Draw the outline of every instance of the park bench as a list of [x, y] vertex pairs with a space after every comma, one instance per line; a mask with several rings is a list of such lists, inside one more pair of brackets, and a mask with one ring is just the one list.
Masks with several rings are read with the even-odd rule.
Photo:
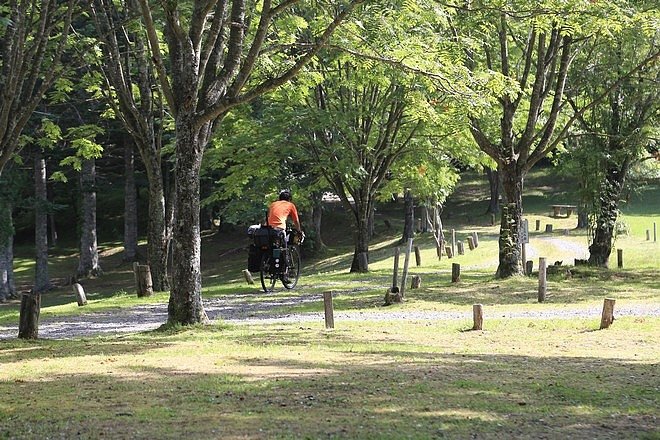
[[577, 207], [574, 205], [570, 205], [561, 204], [557, 205], [551, 205], [553, 212], [553, 217], [560, 217], [563, 211], [565, 210], [567, 219], [569, 217], [570, 217], [573, 212]]

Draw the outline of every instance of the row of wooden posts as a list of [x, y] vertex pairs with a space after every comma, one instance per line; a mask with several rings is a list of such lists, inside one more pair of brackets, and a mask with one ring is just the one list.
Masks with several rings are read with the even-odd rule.
[[[325, 329], [335, 329], [334, 319], [333, 295], [333, 291], [323, 291]], [[601, 318], [600, 329], [608, 328], [614, 322], [614, 310], [615, 300], [608, 298], [604, 300]], [[475, 304], [473, 307], [473, 325], [472, 330], [483, 330], [484, 313], [483, 312], [483, 304]]]
[[[651, 241], [651, 233], [653, 236], [653, 242], [657, 242], [657, 226], [656, 222], [653, 222], [653, 227], [651, 232], [651, 229], [646, 229], [646, 241]], [[553, 233], [553, 224], [545, 224], [545, 233]], [[540, 232], [541, 221], [537, 219], [535, 223], [535, 230]], [[569, 230], [565, 229], [563, 234], [568, 235]]]
[[[405, 290], [407, 282], [410, 254], [414, 251], [415, 258], [417, 267], [422, 265], [421, 254], [418, 246], [413, 246], [413, 238], [409, 238], [405, 255], [403, 273], [400, 288], [398, 282], [398, 276], [400, 253], [399, 247], [395, 248], [394, 260], [393, 281], [392, 286], [387, 292], [385, 296], [385, 300], [386, 306], [395, 302], [401, 302], [405, 295]], [[455, 254], [454, 250], [458, 250], [458, 255], [463, 255], [465, 251], [463, 241], [456, 241], [456, 233], [454, 229], [451, 230], [451, 244], [447, 244], [443, 249], [448, 258], [453, 258]], [[479, 238], [477, 232], [472, 232], [467, 238], [468, 246], [470, 250], [476, 249], [479, 244]], [[460, 279], [460, 264], [452, 263], [452, 282], [458, 282]], [[421, 285], [421, 277], [415, 274], [411, 279], [411, 289], [419, 288]], [[437, 252], [438, 258], [442, 258], [442, 246], [437, 246]]]

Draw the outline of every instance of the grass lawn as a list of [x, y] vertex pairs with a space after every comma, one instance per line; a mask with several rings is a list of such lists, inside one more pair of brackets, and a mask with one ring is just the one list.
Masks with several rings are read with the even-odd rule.
[[182, 331], [107, 338], [37, 342], [5, 341], [0, 344], [0, 438], [77, 438], [438, 438], [658, 438], [658, 318], [623, 318], [607, 331], [596, 331], [596, 320], [489, 320], [486, 331], [464, 331], [468, 323], [457, 320], [443, 322], [413, 321], [341, 323], [335, 331], [324, 331], [319, 323], [300, 325], [213, 326]]
[[[552, 262], [560, 260], [571, 269], [549, 277], [547, 302], [537, 303], [538, 280], [533, 276], [499, 280], [492, 277], [497, 263], [497, 229], [482, 212], [485, 183], [467, 180], [446, 208], [454, 213], [445, 222], [446, 231], [454, 230], [461, 241], [474, 230], [480, 235], [480, 247], [453, 259], [437, 259], [432, 238], [421, 235], [416, 240], [423, 262], [418, 268], [412, 258], [411, 273], [422, 276], [422, 287], [407, 291], [405, 302], [384, 308], [383, 297], [392, 280], [393, 251], [398, 232], [377, 224], [378, 235], [370, 252], [370, 274], [348, 274], [351, 255], [350, 234], [336, 229], [328, 233], [330, 248], [325, 257], [305, 261], [304, 274], [294, 294], [312, 295], [333, 289], [335, 311], [365, 312], [361, 321], [335, 320], [335, 330], [325, 330], [321, 320], [271, 324], [228, 324], [219, 320], [212, 325], [111, 336], [39, 341], [0, 340], [0, 439], [93, 438], [354, 439], [506, 438], [660, 439], [658, 424], [660, 380], [660, 244], [646, 240], [645, 230], [660, 222], [660, 199], [657, 185], [640, 200], [632, 200], [623, 213], [631, 234], [618, 239], [615, 246], [624, 250], [624, 268], [616, 268], [616, 254], [610, 270], [571, 267], [574, 258], [585, 258], [587, 234], [574, 230], [576, 218], [552, 219], [548, 207], [552, 203], [571, 203], [570, 191], [547, 192], [554, 178], [540, 172], [530, 189], [525, 210], [531, 228], [528, 256], [537, 265], [540, 255]], [[150, 302], [166, 304], [169, 295], [162, 291], [147, 299], [134, 297], [130, 266], [122, 263], [117, 243], [103, 243], [101, 263], [106, 275], [83, 283], [91, 303], [80, 309], [66, 285], [43, 296], [42, 318], [106, 312]], [[245, 239], [240, 231], [237, 236], [207, 235], [203, 242], [204, 298], [246, 297], [254, 303], [288, 295], [281, 290], [267, 296], [245, 283], [240, 272], [245, 265]], [[398, 319], [402, 313], [431, 311], [470, 312], [473, 303], [484, 304], [484, 331], [470, 331], [471, 319]], [[600, 316], [576, 317], [567, 311], [600, 308], [605, 297], [616, 298], [615, 323], [608, 329], [598, 331]], [[63, 249], [53, 253], [52, 275], [60, 285], [75, 266], [75, 251]], [[29, 285], [33, 270], [29, 247], [17, 249], [17, 275], [20, 286]], [[0, 304], [0, 326], [15, 325], [18, 319], [18, 303]], [[650, 316], [616, 316], [617, 307], [645, 307], [656, 312]], [[323, 311], [319, 301], [280, 308], [290, 313]], [[552, 317], [503, 319], [507, 312], [548, 312]], [[536, 219], [555, 225], [553, 234], [532, 230]], [[463, 270], [460, 283], [451, 283], [451, 264], [459, 262]], [[378, 312], [392, 319], [370, 320], [367, 312]], [[378, 212], [381, 219], [398, 209], [394, 206]], [[330, 209], [328, 218], [340, 213]]]

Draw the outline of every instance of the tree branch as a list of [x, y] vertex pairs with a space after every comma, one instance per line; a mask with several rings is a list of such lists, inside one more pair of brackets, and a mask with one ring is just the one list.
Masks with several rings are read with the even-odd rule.
[[176, 118], [176, 107], [173, 92], [168, 78], [167, 71], [165, 67], [160, 49], [160, 44], [147, 0], [139, 0], [142, 16], [146, 29], [153, 60], [163, 92], [171, 112]]

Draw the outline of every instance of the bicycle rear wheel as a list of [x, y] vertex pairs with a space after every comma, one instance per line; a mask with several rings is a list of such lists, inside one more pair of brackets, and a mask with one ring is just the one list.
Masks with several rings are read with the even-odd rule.
[[299, 278], [301, 261], [299, 250], [296, 246], [290, 246], [287, 252], [287, 268], [285, 274], [282, 275], [281, 279], [285, 288], [288, 289], [293, 289], [297, 284]]
[[273, 291], [275, 283], [278, 277], [273, 274], [272, 260], [272, 256], [268, 253], [262, 256], [260, 268], [260, 274], [261, 284], [263, 289], [265, 293], [269, 293]]

